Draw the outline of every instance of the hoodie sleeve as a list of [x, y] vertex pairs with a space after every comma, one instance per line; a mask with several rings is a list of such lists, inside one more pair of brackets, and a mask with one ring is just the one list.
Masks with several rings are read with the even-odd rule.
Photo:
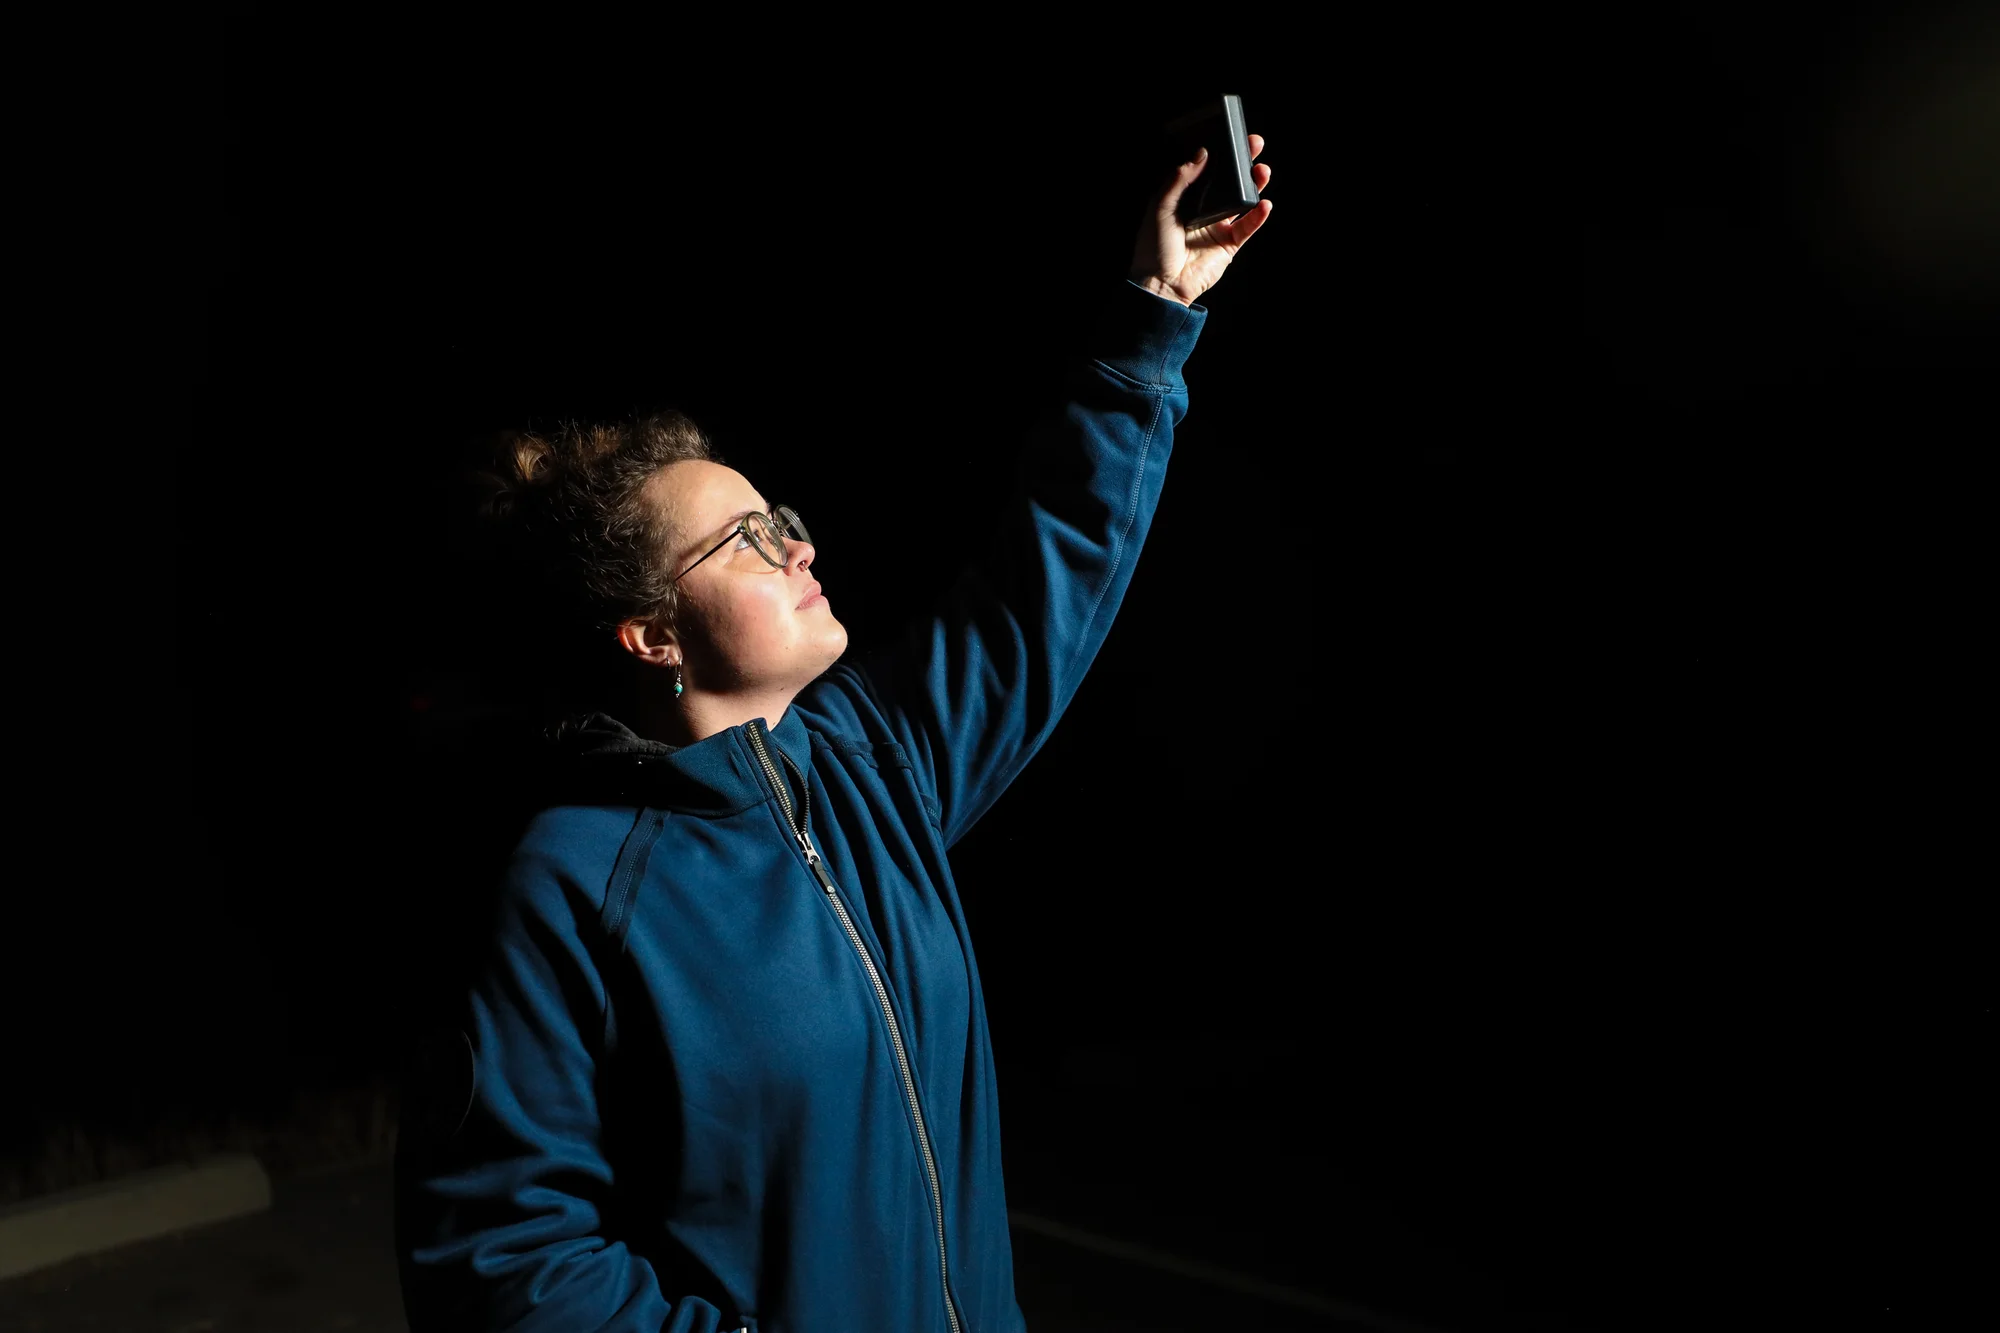
[[1113, 294], [1097, 324], [1090, 358], [1071, 371], [1066, 408], [1028, 441], [1015, 491], [993, 550], [963, 573], [936, 612], [909, 627], [894, 649], [860, 662], [855, 672], [935, 796], [946, 846], [954, 844], [975, 824], [1046, 741], [1103, 644], [1131, 577], [1163, 488], [1173, 431], [1188, 409], [1182, 369], [1207, 315], [1204, 307], [1182, 307], [1127, 281]]
[[575, 1333], [733, 1333], [740, 1325], [704, 1298], [668, 1299], [650, 1262], [604, 1234], [603, 1219], [613, 1174], [603, 1153], [597, 1092], [606, 992], [583, 933], [600, 928], [597, 909], [554, 866], [518, 860], [509, 871], [494, 948], [472, 987], [461, 1057], [471, 1057], [463, 1094], [453, 1099], [442, 1134], [420, 1148], [399, 1142], [398, 1248], [408, 1320], [413, 1333], [471, 1329]]

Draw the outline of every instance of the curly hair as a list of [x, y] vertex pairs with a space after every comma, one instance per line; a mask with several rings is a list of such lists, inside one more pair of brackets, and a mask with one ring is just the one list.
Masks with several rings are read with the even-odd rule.
[[683, 414], [669, 410], [614, 424], [565, 423], [553, 433], [507, 431], [498, 438], [495, 462], [473, 478], [480, 495], [476, 507], [497, 545], [505, 596], [532, 627], [543, 666], [553, 651], [566, 667], [605, 665], [617, 626], [630, 619], [645, 619], [671, 627], [680, 612], [679, 592], [667, 561], [674, 535], [670, 518], [644, 496], [646, 484], [664, 467], [684, 460], [723, 461], [699, 427]]

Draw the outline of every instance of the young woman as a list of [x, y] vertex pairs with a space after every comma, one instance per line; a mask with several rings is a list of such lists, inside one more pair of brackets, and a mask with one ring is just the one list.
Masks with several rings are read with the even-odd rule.
[[583, 611], [622, 647], [641, 683], [629, 718], [593, 715], [565, 729], [566, 794], [532, 821], [508, 863], [498, 921], [437, 1084], [406, 1107], [399, 1171], [398, 1243], [411, 1328], [712, 1333], [1005, 1333], [1025, 1327], [1014, 1297], [993, 1065], [977, 969], [946, 855], [1048, 738], [1106, 637], [1149, 527], [1186, 397], [1181, 368], [1207, 315], [1196, 301], [1270, 215], [1270, 204], [1192, 232], [1175, 221], [1176, 201], [1205, 164], [1197, 159], [1169, 181], [1143, 224], [1129, 280], [1114, 291], [1053, 442], [1035, 451], [1001, 541], [891, 652], [853, 664], [804, 519], [713, 458], [693, 424], [673, 416], [520, 444], [507, 502], [519, 521], [554, 539]]

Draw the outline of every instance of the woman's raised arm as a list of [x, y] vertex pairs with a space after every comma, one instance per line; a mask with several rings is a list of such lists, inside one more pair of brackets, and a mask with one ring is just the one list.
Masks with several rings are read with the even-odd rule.
[[[1270, 215], [1269, 200], [1232, 219], [1191, 231], [1174, 220], [1179, 197], [1206, 162], [1183, 165], [1163, 187], [1142, 223], [1130, 275], [1105, 305], [1085, 361], [1070, 374], [1068, 403], [1058, 418], [1031, 437], [995, 549], [963, 573], [938, 609], [912, 624], [892, 649], [831, 670], [799, 696], [801, 709], [826, 716], [836, 729], [872, 735], [884, 728], [904, 748], [939, 812], [939, 829], [948, 847], [970, 829], [1046, 741], [1101, 647], [1127, 588], [1161, 494], [1174, 430], [1188, 408], [1182, 369], [1208, 314], [1194, 303]], [[1270, 168], [1258, 163], [1253, 176], [1261, 191]], [[1249, 136], [1253, 154], [1263, 151], [1261, 136]]]

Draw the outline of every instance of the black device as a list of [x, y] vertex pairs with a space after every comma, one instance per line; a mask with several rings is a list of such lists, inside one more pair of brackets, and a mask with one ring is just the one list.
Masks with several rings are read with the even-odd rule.
[[1209, 150], [1208, 164], [1182, 195], [1175, 213], [1183, 227], [1200, 227], [1244, 212], [1256, 206], [1260, 198], [1252, 176], [1252, 163], [1242, 102], [1238, 95], [1222, 95], [1171, 121], [1166, 128], [1175, 165], [1193, 160], [1203, 146]]

